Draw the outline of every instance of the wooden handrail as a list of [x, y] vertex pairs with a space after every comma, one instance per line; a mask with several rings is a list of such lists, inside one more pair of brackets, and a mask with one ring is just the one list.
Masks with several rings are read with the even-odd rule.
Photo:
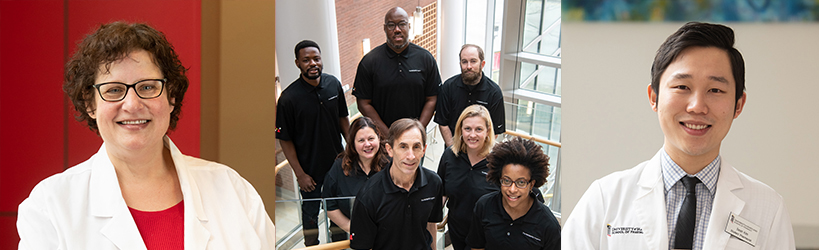
[[287, 165], [290, 163], [285, 159], [285, 160], [280, 163], [277, 166], [276, 164], [274, 176], [278, 175], [279, 171]]
[[559, 142], [548, 140], [538, 137], [536, 137], [532, 135], [528, 135], [513, 131], [508, 130], [504, 133], [506, 134], [514, 136], [518, 136], [522, 138], [527, 139], [534, 140], [534, 141], [546, 144], [560, 148], [562, 144]]
[[350, 247], [350, 243], [349, 239], [344, 241], [335, 242], [324, 244], [318, 245], [302, 248], [296, 249], [299, 250], [336, 250], [345, 249]]

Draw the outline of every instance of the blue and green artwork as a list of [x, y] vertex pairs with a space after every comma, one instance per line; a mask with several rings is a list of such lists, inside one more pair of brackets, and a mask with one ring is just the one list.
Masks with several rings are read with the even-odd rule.
[[687, 21], [693, 20], [717, 22], [812, 22], [819, 21], [819, 0], [564, 0], [562, 4], [564, 20], [571, 21]]

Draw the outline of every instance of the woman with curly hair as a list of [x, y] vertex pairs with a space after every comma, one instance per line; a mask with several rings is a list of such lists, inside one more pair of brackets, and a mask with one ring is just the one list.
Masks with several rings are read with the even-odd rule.
[[508, 249], [513, 248], [518, 250], [539, 249], [560, 249], [560, 226], [557, 220], [546, 205], [536, 200], [533, 190], [545, 184], [549, 173], [549, 157], [544, 154], [541, 147], [532, 141], [517, 137], [498, 144], [487, 157], [489, 172], [487, 176], [487, 180], [500, 186], [500, 191], [487, 194], [481, 197], [475, 205], [470, 231], [467, 240], [469, 246], [474, 249]]
[[275, 229], [256, 190], [235, 171], [227, 166], [182, 154], [167, 134], [175, 128], [179, 119], [188, 82], [185, 68], [164, 34], [147, 25], [115, 22], [102, 25], [93, 33], [85, 37], [66, 66], [64, 89], [78, 114], [77, 118], [102, 138], [103, 143], [98, 152], [86, 161], [41, 181], [19, 206], [17, 224], [21, 249], [273, 249], [275, 245]]

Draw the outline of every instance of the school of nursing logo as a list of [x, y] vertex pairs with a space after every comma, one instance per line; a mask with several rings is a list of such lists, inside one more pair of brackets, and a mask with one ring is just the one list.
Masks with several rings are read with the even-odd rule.
[[614, 227], [610, 224], [607, 224], [607, 236], [611, 237], [612, 235], [619, 234], [644, 234], [643, 229], [640, 227]]

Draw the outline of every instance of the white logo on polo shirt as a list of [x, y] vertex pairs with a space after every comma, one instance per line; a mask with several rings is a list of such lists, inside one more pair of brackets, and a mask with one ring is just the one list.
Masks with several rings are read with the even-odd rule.
[[434, 197], [429, 197], [421, 199], [421, 203], [422, 202], [433, 200], [436, 198]]
[[542, 240], [538, 238], [525, 232], [522, 232], [523, 235], [538, 241], [540, 241]]

